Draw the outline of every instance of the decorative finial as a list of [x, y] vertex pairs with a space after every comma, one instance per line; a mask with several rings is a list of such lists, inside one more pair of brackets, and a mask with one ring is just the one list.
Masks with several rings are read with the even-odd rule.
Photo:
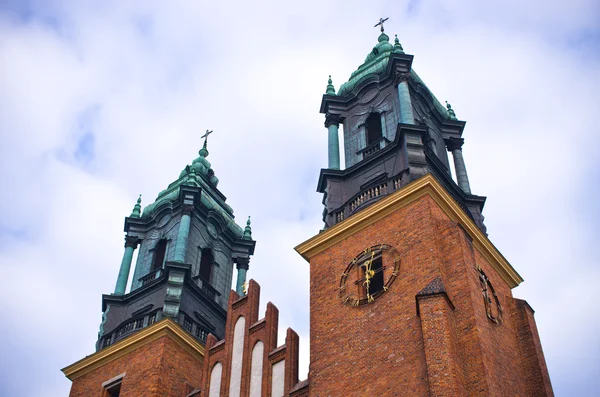
[[332, 83], [331, 75], [329, 75], [328, 83], [326, 91], [326, 94], [331, 95], [335, 95], [335, 89]]
[[448, 101], [445, 101], [448, 114], [449, 118], [453, 120], [457, 120], [455, 112], [452, 108]]
[[242, 238], [247, 240], [251, 240], [252, 239], [251, 228], [251, 220], [249, 215], [246, 225], [246, 226], [244, 230], [243, 236]]
[[242, 286], [242, 288], [244, 295], [247, 295], [249, 285], [248, 282], [244, 282]]
[[384, 19], [382, 18], [380, 18], [379, 22], [375, 25], [374, 26], [374, 27], [381, 26], [381, 31], [383, 34], [384, 30], [384, 25], [383, 25], [385, 21], [386, 21], [390, 18], [389, 17]]
[[402, 46], [399, 41], [397, 34], [395, 35], [394, 46], [394, 52], [403, 53], [404, 53], [403, 47]]
[[198, 179], [195, 168], [194, 167], [190, 167], [187, 180], [186, 183], [186, 185], [190, 186], [194, 186], [197, 184], [198, 180]]
[[135, 205], [131, 214], [130, 217], [135, 218], [139, 218], [141, 213], [141, 199], [142, 195], [140, 194]]
[[208, 135], [209, 135], [214, 132], [211, 129], [210, 131], [207, 129], [205, 134], [200, 137], [205, 139], [204, 141], [203, 148], [199, 151], [199, 155], [202, 157], [207, 157], [209, 153], [207, 149], [207, 141]]

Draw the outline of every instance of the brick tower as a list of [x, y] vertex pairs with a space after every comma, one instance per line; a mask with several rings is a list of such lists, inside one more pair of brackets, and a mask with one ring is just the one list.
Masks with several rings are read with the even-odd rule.
[[[308, 380], [298, 380], [299, 336], [289, 328], [283, 345], [278, 345], [278, 309], [269, 301], [264, 318], [259, 318], [260, 286], [254, 280], [245, 283], [249, 257], [254, 251], [249, 222], [244, 230], [236, 225], [207, 160], [206, 140], [200, 155], [142, 214], [139, 202], [125, 222], [126, 248], [114, 295], [103, 295], [103, 319], [96, 352], [62, 370], [73, 382], [70, 396], [135, 397], [303, 397], [396, 396], [552, 396], [553, 392], [531, 308], [525, 301], [514, 298], [511, 291], [523, 280], [487, 237], [482, 214], [485, 198], [471, 193], [462, 151], [464, 122], [458, 120], [450, 105], [442, 106], [412, 69], [412, 56], [405, 54], [397, 38], [392, 46], [382, 27], [378, 42], [366, 59], [337, 93], [330, 79], [321, 106], [329, 136], [329, 167], [321, 171], [317, 189], [324, 194], [324, 230], [295, 248], [310, 263], [310, 363]], [[142, 242], [130, 293], [125, 292], [133, 251]], [[341, 168], [338, 135], [342, 124], [346, 167]], [[238, 266], [237, 289], [226, 292], [232, 280], [233, 262]], [[452, 152], [456, 182], [453, 178], [447, 152]]]
[[[217, 188], [218, 180], [208, 160], [207, 131], [203, 146], [197, 158], [181, 172], [178, 178], [159, 194], [155, 201], [141, 210], [141, 197], [130, 216], [125, 219], [125, 249], [114, 293], [102, 296], [102, 320], [96, 346], [96, 353], [62, 370], [73, 382], [70, 396], [100, 395], [100, 387], [107, 396], [132, 396], [150, 395], [179, 397], [182, 390], [200, 383], [205, 340], [210, 333], [219, 339], [224, 337], [234, 263], [237, 267], [237, 292], [242, 294], [250, 257], [254, 252], [255, 243], [252, 239], [249, 218], [244, 229], [236, 224], [231, 207], [225, 203], [226, 198]], [[125, 293], [135, 249], [139, 250], [129, 292]]]
[[[336, 94], [330, 78], [321, 106], [329, 136], [329, 168], [321, 170], [317, 190], [323, 193], [325, 229], [295, 249], [310, 263], [310, 358], [309, 381], [310, 396], [513, 396], [549, 396], [553, 394], [531, 307], [525, 301], [513, 298], [511, 290], [523, 280], [487, 237], [481, 213], [485, 198], [471, 193], [462, 151], [464, 122], [457, 119], [450, 105], [442, 106], [411, 67], [413, 56], [405, 54], [397, 38], [392, 46], [382, 28], [378, 42], [362, 64]], [[338, 128], [342, 123], [346, 169], [340, 167]], [[447, 152], [452, 152], [456, 181], [452, 177]]]

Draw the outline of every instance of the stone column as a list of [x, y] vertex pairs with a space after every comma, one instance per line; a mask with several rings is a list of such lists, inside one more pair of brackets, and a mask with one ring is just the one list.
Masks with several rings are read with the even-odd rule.
[[452, 152], [454, 163], [458, 186], [467, 194], [471, 194], [469, 182], [462, 152], [462, 146], [465, 140], [461, 138], [450, 138], [445, 140], [448, 151]]
[[139, 241], [138, 237], [132, 236], [125, 236], [125, 251], [122, 260], [117, 280], [114, 295], [124, 295], [126, 288], [131, 266], [134, 250], [137, 248]]
[[191, 220], [191, 215], [193, 211], [193, 206], [184, 206], [182, 217], [180, 223], [176, 243], [175, 252], [174, 262], [184, 263], [185, 261], [189, 235]]
[[408, 84], [409, 73], [396, 72], [394, 79], [394, 84], [397, 85], [398, 96], [400, 108], [400, 122], [404, 124], [415, 124], [410, 95]]
[[249, 258], [237, 258], [236, 263], [237, 272], [236, 293], [241, 296], [245, 295], [244, 290], [244, 285], [246, 282], [246, 274], [249, 268]]
[[341, 121], [341, 117], [338, 115], [328, 114], [326, 115], [325, 126], [328, 130], [328, 168], [340, 170], [340, 156], [339, 141], [338, 132], [339, 124]]

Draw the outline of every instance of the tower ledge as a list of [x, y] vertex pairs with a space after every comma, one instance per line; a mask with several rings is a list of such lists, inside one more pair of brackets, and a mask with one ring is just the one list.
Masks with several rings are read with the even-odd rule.
[[512, 289], [517, 286], [524, 280], [522, 278], [481, 230], [437, 180], [431, 174], [427, 174], [386, 196], [379, 201], [334, 225], [317, 235], [296, 246], [295, 250], [307, 261], [317, 254], [334, 245], [351, 235], [365, 228], [395, 211], [427, 195], [431, 197], [450, 219], [459, 224], [471, 238], [475, 247], [482, 253]]
[[137, 349], [164, 336], [172, 340], [201, 362], [204, 356], [204, 346], [201, 344], [180, 326], [169, 318], [166, 318], [102, 350], [88, 356], [60, 370], [72, 381], [132, 352]]

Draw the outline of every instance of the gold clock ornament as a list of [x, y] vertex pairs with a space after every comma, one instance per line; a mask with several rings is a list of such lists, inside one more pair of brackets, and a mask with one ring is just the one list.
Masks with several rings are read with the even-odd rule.
[[394, 282], [398, 275], [400, 270], [400, 256], [397, 250], [389, 244], [380, 244], [365, 249], [360, 253], [350, 262], [341, 276], [339, 286], [339, 297], [344, 304], [355, 307], [373, 302], [387, 291]]
[[482, 292], [486, 314], [489, 320], [496, 324], [501, 324], [503, 311], [498, 297], [488, 277], [483, 271], [479, 265], [477, 265], [476, 268], [478, 272], [480, 284], [482, 289]]

